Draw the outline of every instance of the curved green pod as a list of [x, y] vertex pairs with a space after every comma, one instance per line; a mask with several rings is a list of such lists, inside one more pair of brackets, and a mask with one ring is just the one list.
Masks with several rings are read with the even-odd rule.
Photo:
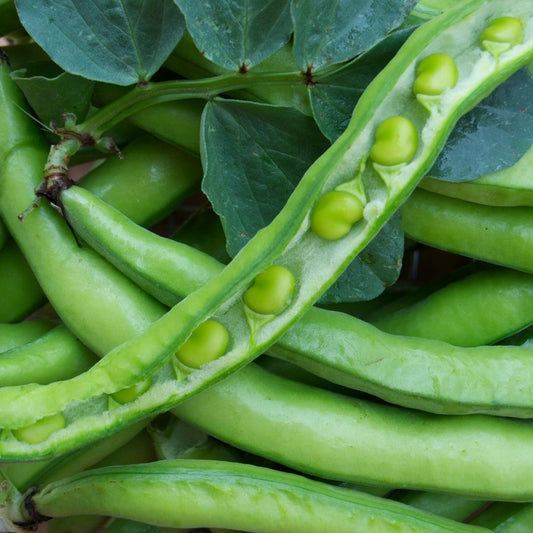
[[[102, 163], [85, 175], [80, 185], [119, 210], [138, 223], [145, 226], [159, 220], [175, 207], [198, 186], [202, 173], [199, 160], [168, 144], [148, 136], [144, 136], [135, 140], [123, 149], [123, 159], [111, 158]], [[46, 297], [27, 260], [10, 238], [0, 256], [0, 293], [3, 297], [0, 301], [0, 322], [13, 322], [25, 318], [45, 303]], [[31, 202], [30, 192], [27, 201]], [[28, 191], [32, 190], [28, 182]]]
[[204, 391], [171, 409], [175, 415], [234, 447], [262, 456], [304, 473], [327, 479], [387, 487], [397, 487], [453, 493], [478, 499], [515, 500], [530, 501], [533, 495], [533, 472], [532, 466], [533, 427], [529, 422], [483, 415], [443, 416], [346, 396], [291, 381], [270, 374], [253, 363], [216, 385]]
[[176, 460], [124, 467], [111, 467], [81, 474], [46, 486], [34, 493], [11, 504], [8, 512], [12, 522], [31, 523], [34, 517], [59, 516], [85, 513], [118, 516], [154, 525], [181, 528], [204, 527], [219, 527], [259, 533], [305, 531], [310, 533], [327, 531], [346, 532], [361, 530], [370, 533], [404, 532], [437, 533], [481, 532], [486, 530], [432, 515], [396, 502], [311, 480], [302, 476], [251, 465], [218, 461]]
[[[480, 271], [448, 284], [412, 305], [403, 308], [393, 312], [375, 316], [370, 321], [383, 331], [393, 334], [437, 339], [459, 346], [475, 346], [495, 343], [529, 326], [533, 321], [533, 277], [529, 274], [510, 269], [494, 267]], [[486, 311], [498, 309], [498, 313]], [[470, 319], [475, 315], [475, 320]]]
[[371, 394], [395, 404], [436, 413], [449, 414], [485, 413], [494, 415], [533, 418], [533, 405], [529, 393], [529, 384], [533, 378], [530, 349], [516, 346], [478, 346], [467, 348], [432, 339], [388, 335], [362, 321], [358, 321], [349, 316], [313, 308], [270, 349], [269, 353], [289, 361], [332, 382]]
[[[370, 393], [393, 403], [440, 413], [463, 413], [480, 412], [513, 416], [533, 416], [527, 383], [533, 379], [530, 352], [525, 348], [508, 347], [458, 348], [448, 343], [470, 346], [487, 344], [508, 336], [533, 323], [533, 275], [499, 268], [492, 268], [450, 285], [442, 292], [433, 294], [414, 306], [384, 317], [377, 325], [398, 335], [412, 334], [413, 338], [403, 337], [387, 334], [351, 316], [316, 308], [309, 309], [267, 352], [289, 361], [331, 382]], [[133, 280], [142, 279], [142, 286], [156, 297], [164, 290], [165, 294], [174, 294], [175, 301], [197, 288], [213, 275], [210, 270], [215, 264], [209, 256], [159, 236], [147, 233], [83, 190], [71, 188], [63, 194], [65, 208], [74, 227], [129, 276], [134, 272]], [[120, 227], [121, 242], [108, 237]], [[498, 314], [485, 312], [488, 305], [498, 306]], [[447, 342], [425, 341], [415, 337], [431, 337]], [[464, 306], [465, 299], [470, 302], [468, 308]], [[398, 322], [394, 330], [394, 316]]]
[[503, 169], [477, 178], [471, 181], [456, 183], [439, 180], [429, 177], [424, 178], [418, 186], [429, 191], [471, 202], [497, 206], [528, 206], [533, 207], [533, 146], [513, 165]]
[[28, 262], [13, 239], [9, 239], [0, 252], [0, 292], [2, 296], [0, 300], [0, 320], [4, 323], [15, 323], [26, 318], [46, 302], [46, 297]]
[[[524, 42], [495, 57], [480, 47], [479, 38], [488, 20], [508, 11], [507, 3], [499, 0], [488, 3], [481, 0], [471, 0], [420, 27], [383, 71], [375, 78], [359, 101], [347, 130], [308, 170], [284, 208], [272, 223], [257, 234], [219, 275], [179, 303], [140, 335], [112, 350], [86, 373], [71, 380], [39, 387], [24, 386], [8, 392], [19, 407], [16, 419], [9, 411], [11, 403], [0, 406], [0, 424], [4, 429], [0, 452], [9, 456], [50, 453], [79, 441], [80, 435], [88, 439], [130, 423], [135, 419], [165, 410], [241, 367], [263, 351], [294, 323], [381, 228], [412, 191], [433, 161], [456, 120], [500, 83], [533, 57], [533, 24], [526, 25]], [[342, 184], [353, 182], [363, 183], [367, 200], [363, 219], [340, 241], [325, 242], [309, 230], [309, 212], [319, 197]], [[241, 300], [243, 293], [255, 276], [274, 263], [287, 267], [297, 278], [298, 287], [290, 306], [282, 313], [254, 328], [253, 334]], [[429, 110], [412, 102], [412, 83], [416, 64], [430, 49], [448, 46], [455, 42], [454, 56], [459, 57], [460, 82]], [[398, 165], [360, 165], [373, 145], [375, 129], [386, 118], [397, 114], [398, 108], [416, 126], [420, 141], [416, 154], [409, 163]], [[176, 364], [171, 370], [167, 364], [194, 328], [211, 316], [229, 328], [231, 349], [223, 356], [192, 372]], [[64, 410], [68, 425], [41, 443], [28, 447], [13, 440], [11, 430]], [[154, 385], [131, 403], [110, 408], [81, 420], [75, 410], [103, 405], [109, 395], [134, 384], [149, 375]], [[520, 1], [513, 4], [513, 13], [529, 21], [533, 20], [530, 1]], [[20, 175], [20, 149], [10, 153], [8, 168]], [[33, 174], [43, 161], [34, 160]]]
[[0, 354], [0, 387], [19, 385], [30, 383], [46, 384], [54, 381], [68, 379], [87, 370], [99, 359], [91, 352], [62, 325], [58, 325], [37, 339]]
[[153, 137], [146, 135], [132, 141], [122, 151], [122, 157], [109, 158], [101, 165], [93, 169], [81, 180], [80, 185], [125, 214], [131, 219], [144, 226], [149, 226], [161, 220], [180, 205], [184, 199], [199, 189], [202, 175], [200, 159]]
[[46, 333], [56, 325], [53, 322], [42, 319], [27, 321], [12, 324], [10, 323], [0, 323], [0, 354], [7, 351], [33, 341], [37, 339]]
[[417, 189], [402, 207], [402, 226], [407, 236], [414, 240], [440, 249], [527, 272], [533, 273], [533, 208], [524, 206], [506, 207], [488, 206], [469, 202]]

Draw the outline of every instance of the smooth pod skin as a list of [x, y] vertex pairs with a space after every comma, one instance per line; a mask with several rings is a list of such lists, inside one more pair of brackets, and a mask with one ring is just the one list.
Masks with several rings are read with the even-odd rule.
[[413, 85], [413, 91], [415, 94], [434, 95], [440, 95], [446, 90], [455, 86], [458, 80], [459, 75], [456, 63], [448, 54], [442, 53], [434, 53], [424, 58], [417, 67], [417, 75]]
[[471, 203], [418, 189], [411, 196], [402, 208], [402, 226], [407, 236], [414, 240], [438, 248], [495, 264], [533, 273], [533, 209], [529, 207], [497, 207]]
[[80, 185], [125, 214], [137, 223], [147, 227], [161, 220], [171, 212], [186, 198], [199, 189], [202, 171], [199, 159], [169, 144], [148, 135], [144, 135], [128, 144], [122, 151], [122, 158], [112, 157], [92, 170], [81, 180]]
[[285, 267], [278, 265], [272, 265], [255, 277], [251, 285], [243, 294], [243, 299], [246, 306], [254, 312], [265, 315], [275, 315], [281, 313], [291, 302], [295, 289], [295, 278], [291, 271]]
[[307, 479], [299, 475], [251, 465], [218, 461], [176, 460], [124, 467], [112, 467], [81, 474], [47, 486], [32, 496], [30, 504], [40, 516], [56, 516], [86, 513], [119, 516], [154, 525], [181, 528], [204, 527], [219, 527], [261, 533], [304, 531], [311, 533], [324, 531], [351, 532], [360, 530], [370, 533], [405, 532], [416, 533], [473, 532], [485, 530], [436, 516], [403, 505], [393, 501]]
[[30, 266], [14, 240], [10, 238], [0, 252], [0, 293], [2, 297], [0, 301], [0, 322], [5, 323], [13, 323], [21, 321], [30, 315], [46, 302], [46, 297]]
[[298, 321], [298, 328], [291, 328], [268, 352], [291, 362], [331, 382], [371, 394], [394, 404], [442, 414], [459, 414], [484, 413], [496, 415], [529, 418], [533, 417], [533, 407], [528, 392], [533, 373], [530, 350], [524, 347], [510, 346], [493, 346], [459, 347], [434, 339], [426, 339], [385, 334], [370, 325], [346, 315], [313, 308]]
[[373, 485], [454, 493], [479, 499], [514, 500], [530, 500], [533, 496], [532, 464], [533, 428], [529, 422], [482, 415], [442, 416], [349, 397], [291, 381], [271, 374], [254, 364], [250, 364], [222, 382], [196, 395], [171, 410], [176, 416], [206, 431], [211, 435], [236, 447], [272, 460], [305, 473], [327, 479]]
[[191, 368], [199, 368], [203, 365], [220, 357], [226, 352], [230, 341], [230, 336], [226, 327], [215, 320], [210, 319], [199, 325], [191, 334], [187, 341], [177, 350], [176, 355], [179, 361]]
[[[480, 271], [448, 284], [412, 305], [388, 314], [371, 318], [371, 322], [381, 330], [394, 334], [438, 339], [459, 346], [476, 346], [492, 344], [528, 327], [533, 321], [533, 308], [531, 304], [533, 296], [533, 275], [509, 269], [494, 267]], [[497, 313], [487, 312], [487, 309], [498, 309]]]
[[113, 463], [103, 464], [110, 459], [116, 464], [125, 464], [139, 462], [147, 462], [155, 459], [153, 448], [148, 450], [145, 438], [138, 436], [149, 421], [141, 421], [93, 443], [67, 453], [58, 455], [52, 458], [40, 461], [0, 463], [0, 471], [6, 475], [18, 490], [24, 492], [34, 486], [51, 482], [72, 475], [89, 468], [99, 466], [106, 466]]
[[335, 190], [327, 193], [317, 200], [311, 212], [310, 223], [312, 231], [322, 238], [328, 240], [336, 240], [345, 236], [351, 229], [354, 223], [362, 219], [364, 211], [364, 205], [359, 198], [352, 194], [344, 191], [336, 191]]
[[[14, 347], [0, 355], [0, 386], [8, 386], [21, 385], [29, 383], [37, 383], [44, 384], [59, 380], [68, 379], [89, 369], [99, 359], [86, 347], [63, 325], [58, 325], [38, 338], [20, 346]], [[26, 324], [33, 324], [33, 320]], [[37, 326], [40, 321], [35, 321]]]
[[42, 319], [36, 319], [34, 320], [11, 324], [0, 323], [0, 353], [2, 353], [25, 344], [33, 341], [40, 337], [53, 328], [55, 324], [50, 321]]
[[380, 165], [389, 166], [407, 163], [414, 157], [418, 144], [418, 134], [415, 125], [408, 118], [401, 116], [394, 116], [386, 119], [378, 126], [375, 135], [375, 142], [372, 147], [370, 153], [370, 158], [376, 163]]
[[[528, 389], [530, 355], [528, 350], [502, 347], [467, 350], [433, 341], [427, 342], [384, 334], [361, 321], [343, 314], [312, 308], [277, 342], [269, 348], [268, 353], [287, 360], [331, 382], [370, 393], [401, 405], [442, 413], [486, 412], [516, 416], [530, 416], [532, 412], [528, 395], [519, 393]], [[426, 323], [435, 337], [453, 344], [486, 344], [516, 332], [533, 322], [533, 309], [530, 303], [533, 296], [533, 276], [526, 274], [494, 268], [486, 272], [472, 276], [468, 283], [458, 282], [452, 296], [433, 295], [425, 301], [435, 301], [434, 306], [424, 304], [414, 320], [409, 321], [406, 330], [393, 330], [398, 334], [409, 332], [415, 336], [432, 336], [422, 334]], [[158, 271], [148, 270], [144, 272], [144, 286], [155, 296], [163, 286], [178, 299], [187, 290], [191, 292], [208, 277], [212, 259], [192, 249], [196, 264], [182, 277], [181, 273], [190, 260], [186, 247], [154, 235], [143, 235], [142, 247], [128, 249], [128, 253], [118, 249], [115, 241], [105, 240], [106, 231], [120, 228], [124, 241], [136, 234], [136, 227], [123, 217], [119, 218], [101, 203], [83, 193], [84, 203], [75, 201], [82, 191], [69, 190], [66, 206], [73, 213], [72, 220], [86, 229], [93, 217], [100, 221], [98, 234], [102, 236], [101, 245], [106, 247], [108, 256], [118, 265], [128, 262], [140, 263], [145, 255], [152, 257], [165, 256], [167, 269], [175, 274], [170, 278], [158, 277]], [[500, 311], [497, 315], [485, 312], [486, 305], [498, 305]], [[194, 361], [194, 353], [205, 353], [195, 349], [189, 358]], [[464, 305], [465, 299], [471, 302], [467, 309]], [[472, 320], [474, 311], [479, 318]], [[267, 297], [271, 294], [267, 283]], [[467, 311], [467, 318], [459, 319]], [[506, 372], [498, 371], [504, 365]]]
[[[137, 223], [145, 226], [158, 220], [172, 209], [198, 185], [201, 174], [199, 160], [166, 143], [147, 136], [143, 136], [122, 149], [124, 159], [110, 158], [87, 173], [80, 183], [82, 188], [103, 199], [115, 208], [120, 210]], [[4, 295], [0, 300], [0, 322], [15, 322], [28, 316], [46, 302], [46, 297], [27, 260], [10, 238], [0, 254], [0, 294]]]

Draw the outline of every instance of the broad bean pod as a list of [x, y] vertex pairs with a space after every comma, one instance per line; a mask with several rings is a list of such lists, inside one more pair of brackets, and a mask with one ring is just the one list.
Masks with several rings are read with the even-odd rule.
[[5, 323], [13, 323], [24, 319], [46, 302], [46, 298], [28, 262], [13, 239], [9, 238], [7, 243], [0, 251], [0, 289], [2, 296], [0, 300], [0, 320]]
[[40, 337], [21, 346], [14, 347], [0, 355], [0, 387], [36, 383], [44, 384], [73, 377], [87, 370], [99, 359], [77, 339], [71, 333], [64, 325], [59, 325]]
[[349, 397], [291, 381], [268, 373], [255, 364], [250, 364], [217, 385], [201, 392], [171, 409], [176, 416], [206, 431], [211, 435], [233, 446], [272, 460], [304, 473], [327, 479], [394, 488], [405, 488], [453, 493], [477, 499], [530, 501], [533, 496], [533, 482], [530, 452], [533, 442], [533, 426], [527, 421], [482, 415], [444, 416]]
[[[133, 141], [122, 150], [124, 159], [109, 159], [90, 171], [82, 180], [83, 187], [125, 213], [139, 224], [148, 225], [158, 221], [195, 189], [201, 176], [201, 169], [197, 159], [160, 141], [146, 135]], [[6, 246], [6, 250], [0, 253], [0, 291], [4, 296], [0, 302], [0, 319], [5, 322], [11, 322], [25, 318], [39, 307], [47, 300], [27, 260], [11, 239]], [[32, 190], [37, 184], [32, 182], [25, 184], [28, 188], [27, 201], [31, 202]], [[142, 191], [142, 203], [134, 191]]]
[[[458, 348], [443, 342], [387, 335], [354, 317], [312, 307], [268, 351], [332, 382], [369, 393], [401, 405], [448, 414], [479, 412], [512, 416], [533, 416], [527, 384], [533, 377], [528, 369], [531, 359], [528, 349], [513, 347], [488, 347]], [[163, 302], [171, 304], [203, 285], [224, 267], [200, 251], [171, 240], [160, 237], [136, 225], [86, 191], [73, 187], [62, 192], [61, 197], [66, 214], [75, 231], [134, 281]], [[502, 337], [512, 334], [533, 322], [533, 278], [528, 274], [494, 268], [476, 276], [477, 284], [490, 285], [489, 294], [483, 294], [484, 299], [492, 298], [500, 291], [506, 298], [497, 317], [490, 314], [475, 321], [478, 329], [477, 336], [463, 327], [449, 301], [440, 307], [454, 318], [456, 325], [473, 347], [482, 337], [484, 345], [488, 332], [494, 336], [502, 326], [508, 329], [500, 333]], [[435, 321], [450, 335], [450, 329], [442, 322], [447, 318], [440, 313]], [[422, 328], [425, 321], [413, 321], [417, 328]], [[471, 292], [484, 293], [481, 287], [475, 287]], [[465, 302], [463, 292], [457, 302]], [[513, 289], [517, 297], [508, 298]]]
[[311, 480], [298, 475], [250, 465], [218, 461], [174, 460], [124, 467], [110, 467], [85, 473], [53, 483], [26, 497], [13, 495], [14, 502], [10, 505], [9, 514], [13, 523], [31, 523], [36, 519], [75, 513], [107, 514], [127, 518], [154, 525], [185, 528], [207, 526], [237, 529], [252, 532], [288, 532], [297, 529], [312, 532], [331, 530], [342, 532], [361, 530], [372, 532], [402, 531], [421, 532], [481, 532], [485, 529], [456, 522], [414, 509], [396, 502]]
[[[480, 38], [489, 20], [508, 11], [503, 3], [472, 0], [426, 24], [413, 33], [402, 49], [369, 87], [357, 104], [352, 121], [344, 134], [308, 171], [278, 217], [249, 243], [221, 274], [179, 303], [144, 333], [115, 349], [82, 376], [65, 382], [39, 387], [21, 387], [19, 391], [13, 390], [19, 409], [17, 419], [2, 408], [0, 418], [6, 437], [0, 445], [7, 454], [36, 453], [72, 442], [83, 424], [87, 436], [160, 410], [164, 410], [239, 367], [260, 353], [301, 315], [377, 232], [410, 193], [427, 170], [458, 117], [517, 69], [531, 60], [533, 53], [529, 2], [514, 3], [513, 14], [524, 19], [525, 41], [496, 54], [483, 48]], [[364, 218], [340, 241], [325, 241], [309, 229], [309, 219], [315, 200], [335, 188], [360, 191], [364, 183]], [[295, 295], [290, 305], [279, 315], [272, 317], [254, 316], [243, 308], [241, 297], [255, 277], [273, 263], [280, 264], [293, 273], [297, 281]], [[195, 371], [175, 363], [172, 376], [166, 364], [195, 328], [211, 316], [228, 325], [231, 334], [230, 349], [226, 354]], [[411, 91], [416, 66], [421, 57], [452, 42], [456, 47], [460, 77], [457, 85], [436, 99], [422, 98], [423, 106], [413, 102]], [[380, 163], [379, 151], [373, 150], [374, 165], [363, 165], [374, 144], [374, 133], [379, 124], [400, 108], [406, 110], [421, 140], [412, 159], [392, 168]], [[89, 416], [82, 422], [71, 413], [67, 425], [40, 443], [28, 446], [10, 438], [10, 430], [54, 414], [76, 403], [80, 409], [84, 401], [99, 401], [99, 416]], [[101, 406], [110, 395], [131, 386], [151, 373], [152, 385], [138, 396], [133, 407], [122, 405], [109, 410], [102, 417]], [[19, 150], [8, 156], [12, 172]], [[49, 391], [44, 402], [40, 391]]]
[[[111, 456], [117, 464], [124, 464], [136, 462], [146, 462], [154, 459], [154, 453], [148, 450], [144, 438], [137, 438], [149, 421], [142, 421], [95, 442], [72, 451], [49, 459], [39, 461], [0, 463], [0, 469], [8, 477], [10, 481], [18, 490], [23, 492], [28, 490], [32, 487], [66, 477], [95, 466], [106, 466], [102, 463]], [[120, 460], [116, 455], [120, 449]], [[140, 455], [141, 459], [136, 461]]]
[[[437, 339], [459, 346], [477, 346], [495, 343], [529, 326], [532, 320], [531, 291], [532, 278], [529, 274], [505, 268], [492, 267], [471, 274], [463, 278], [448, 284], [413, 304], [389, 313], [377, 313], [365, 318], [382, 330], [393, 334]], [[498, 309], [498, 313], [489, 313], [486, 309]], [[465, 300], [469, 302], [468, 309], [464, 304]], [[475, 319], [471, 320], [474, 313]]]
[[37, 319], [35, 320], [13, 324], [0, 324], [0, 353], [2, 353], [25, 344], [33, 341], [40, 337], [53, 328], [55, 324], [50, 321], [42, 319]]
[[418, 188], [402, 207], [402, 226], [407, 236], [414, 240], [440, 249], [496, 264], [528, 272], [533, 274], [533, 209], [528, 206], [519, 206], [509, 207], [483, 205], [423, 190]]

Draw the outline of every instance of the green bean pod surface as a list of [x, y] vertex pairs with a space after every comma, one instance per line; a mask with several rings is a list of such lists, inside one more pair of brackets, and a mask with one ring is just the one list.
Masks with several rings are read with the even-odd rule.
[[[527, 383], [533, 378], [528, 349], [513, 347], [488, 347], [458, 348], [442, 342], [387, 335], [354, 317], [312, 307], [269, 349], [269, 353], [289, 361], [335, 383], [366, 392], [401, 405], [436, 412], [453, 414], [479, 412], [512, 416], [533, 416], [533, 407], [529, 398]], [[223, 265], [195, 249], [148, 232], [82, 189], [73, 187], [62, 192], [62, 200], [70, 222], [83, 238], [127, 275], [151, 294], [166, 303], [173, 303], [201, 286], [223, 269]], [[481, 313], [477, 326], [479, 330], [477, 338], [467, 331], [472, 344], [485, 335], [480, 345], [485, 343], [487, 333], [496, 334], [498, 327], [506, 327], [504, 337], [533, 323], [533, 277], [527, 274], [499, 269], [476, 276], [478, 283], [490, 286], [488, 296], [495, 305], [496, 286], [501, 289], [502, 304], [498, 317]], [[448, 304], [440, 307], [453, 313], [453, 307]], [[419, 320], [413, 322], [422, 328], [423, 323]], [[464, 302], [464, 292], [458, 301]], [[445, 318], [440, 314], [440, 326]], [[512, 299], [512, 288], [517, 295]], [[479, 286], [475, 291], [484, 292]], [[455, 321], [459, 330], [463, 327]]]
[[[460, 346], [475, 346], [495, 343], [528, 327], [533, 321], [533, 307], [531, 303], [531, 285], [533, 278], [528, 274], [510, 269], [494, 267], [470, 274], [464, 278], [450, 283], [413, 304], [390, 313], [378, 314], [370, 318], [370, 322], [382, 330], [392, 334], [430, 338], [444, 341]], [[487, 309], [498, 309], [497, 313], [487, 312]], [[465, 300], [470, 305], [464, 306]], [[474, 314], [475, 320], [470, 319]]]
[[[124, 467], [110, 467], [85, 473], [51, 484], [28, 496], [24, 505], [20, 501], [20, 518], [31, 523], [32, 517], [23, 508], [32, 509], [36, 517], [56, 516], [88, 513], [117, 516], [159, 526], [186, 528], [191, 527], [220, 527], [260, 533], [302, 530], [310, 532], [363, 530], [369, 532], [457, 532], [481, 532], [485, 529], [456, 522], [414, 509], [396, 502], [307, 479], [301, 476], [251, 465], [214, 461], [176, 460]], [[19, 522], [15, 514], [13, 522]]]
[[59, 325], [40, 337], [21, 346], [15, 347], [5, 352], [0, 355], [0, 387], [20, 385], [31, 383], [45, 384], [60, 380], [68, 379], [87, 370], [99, 359], [77, 339], [70, 332], [64, 325]]
[[304, 473], [326, 479], [395, 488], [406, 488], [456, 494], [476, 499], [530, 501], [533, 496], [533, 483], [531, 450], [533, 446], [533, 427], [529, 421], [481, 415], [445, 416], [349, 397], [291, 381], [271, 374], [254, 364], [250, 364], [225, 380], [174, 407], [171, 411], [178, 417], [206, 431], [211, 435], [235, 447], [267, 458]]
[[533, 274], [533, 209], [528, 206], [489, 206], [445, 196], [418, 188], [411, 196], [402, 208], [402, 226], [407, 236], [416, 241], [454, 253], [528, 272]]
[[13, 324], [9, 323], [0, 323], [0, 353], [2, 353], [25, 344], [33, 341], [37, 339], [53, 328], [55, 324], [50, 321], [42, 319], [36, 319], [36, 320], [21, 322]]

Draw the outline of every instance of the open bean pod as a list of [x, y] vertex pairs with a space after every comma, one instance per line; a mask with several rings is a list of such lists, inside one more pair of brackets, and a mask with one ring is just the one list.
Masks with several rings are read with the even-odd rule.
[[[533, 59], [533, 7], [528, 0], [513, 2], [512, 17], [519, 21], [523, 36], [503, 46], [491, 46], [493, 34], [482, 36], [493, 20], [508, 14], [509, 4], [501, 0], [489, 2], [471, 0], [420, 27], [411, 36], [396, 56], [369, 86], [359, 101], [347, 130], [310, 168], [281, 212], [269, 226], [259, 232], [221, 273], [175, 306], [142, 334], [114, 349], [88, 371], [73, 379], [44, 386], [31, 385], [0, 389], [0, 425], [3, 429], [0, 450], [1, 457], [23, 458], [54, 453], [119, 428], [144, 416], [165, 410], [241, 367], [266, 349], [303, 314], [377, 233], [396, 209], [405, 201], [432, 163], [457, 119], [514, 72]], [[352, 194], [364, 205], [362, 216], [345, 235], [335, 240], [324, 239], [309, 226], [317, 200], [334, 190]], [[195, 370], [173, 356], [195, 329], [208, 319], [214, 319], [227, 329], [229, 337], [227, 352]], [[295, 281], [282, 295], [283, 305], [273, 313], [258, 312], [243, 303], [243, 296], [257, 277], [274, 264], [290, 271]], [[440, 94], [412, 94], [418, 65], [426, 56], [443, 50], [454, 60], [459, 74], [457, 83]], [[64, 427], [56, 427], [39, 442], [23, 442], [13, 432], [59, 415], [64, 416]], [[148, 378], [151, 384], [132, 401], [122, 404], [112, 400], [112, 395]], [[20, 153], [15, 150], [7, 157], [8, 172], [20, 171]], [[318, 216], [326, 225], [328, 218]]]

